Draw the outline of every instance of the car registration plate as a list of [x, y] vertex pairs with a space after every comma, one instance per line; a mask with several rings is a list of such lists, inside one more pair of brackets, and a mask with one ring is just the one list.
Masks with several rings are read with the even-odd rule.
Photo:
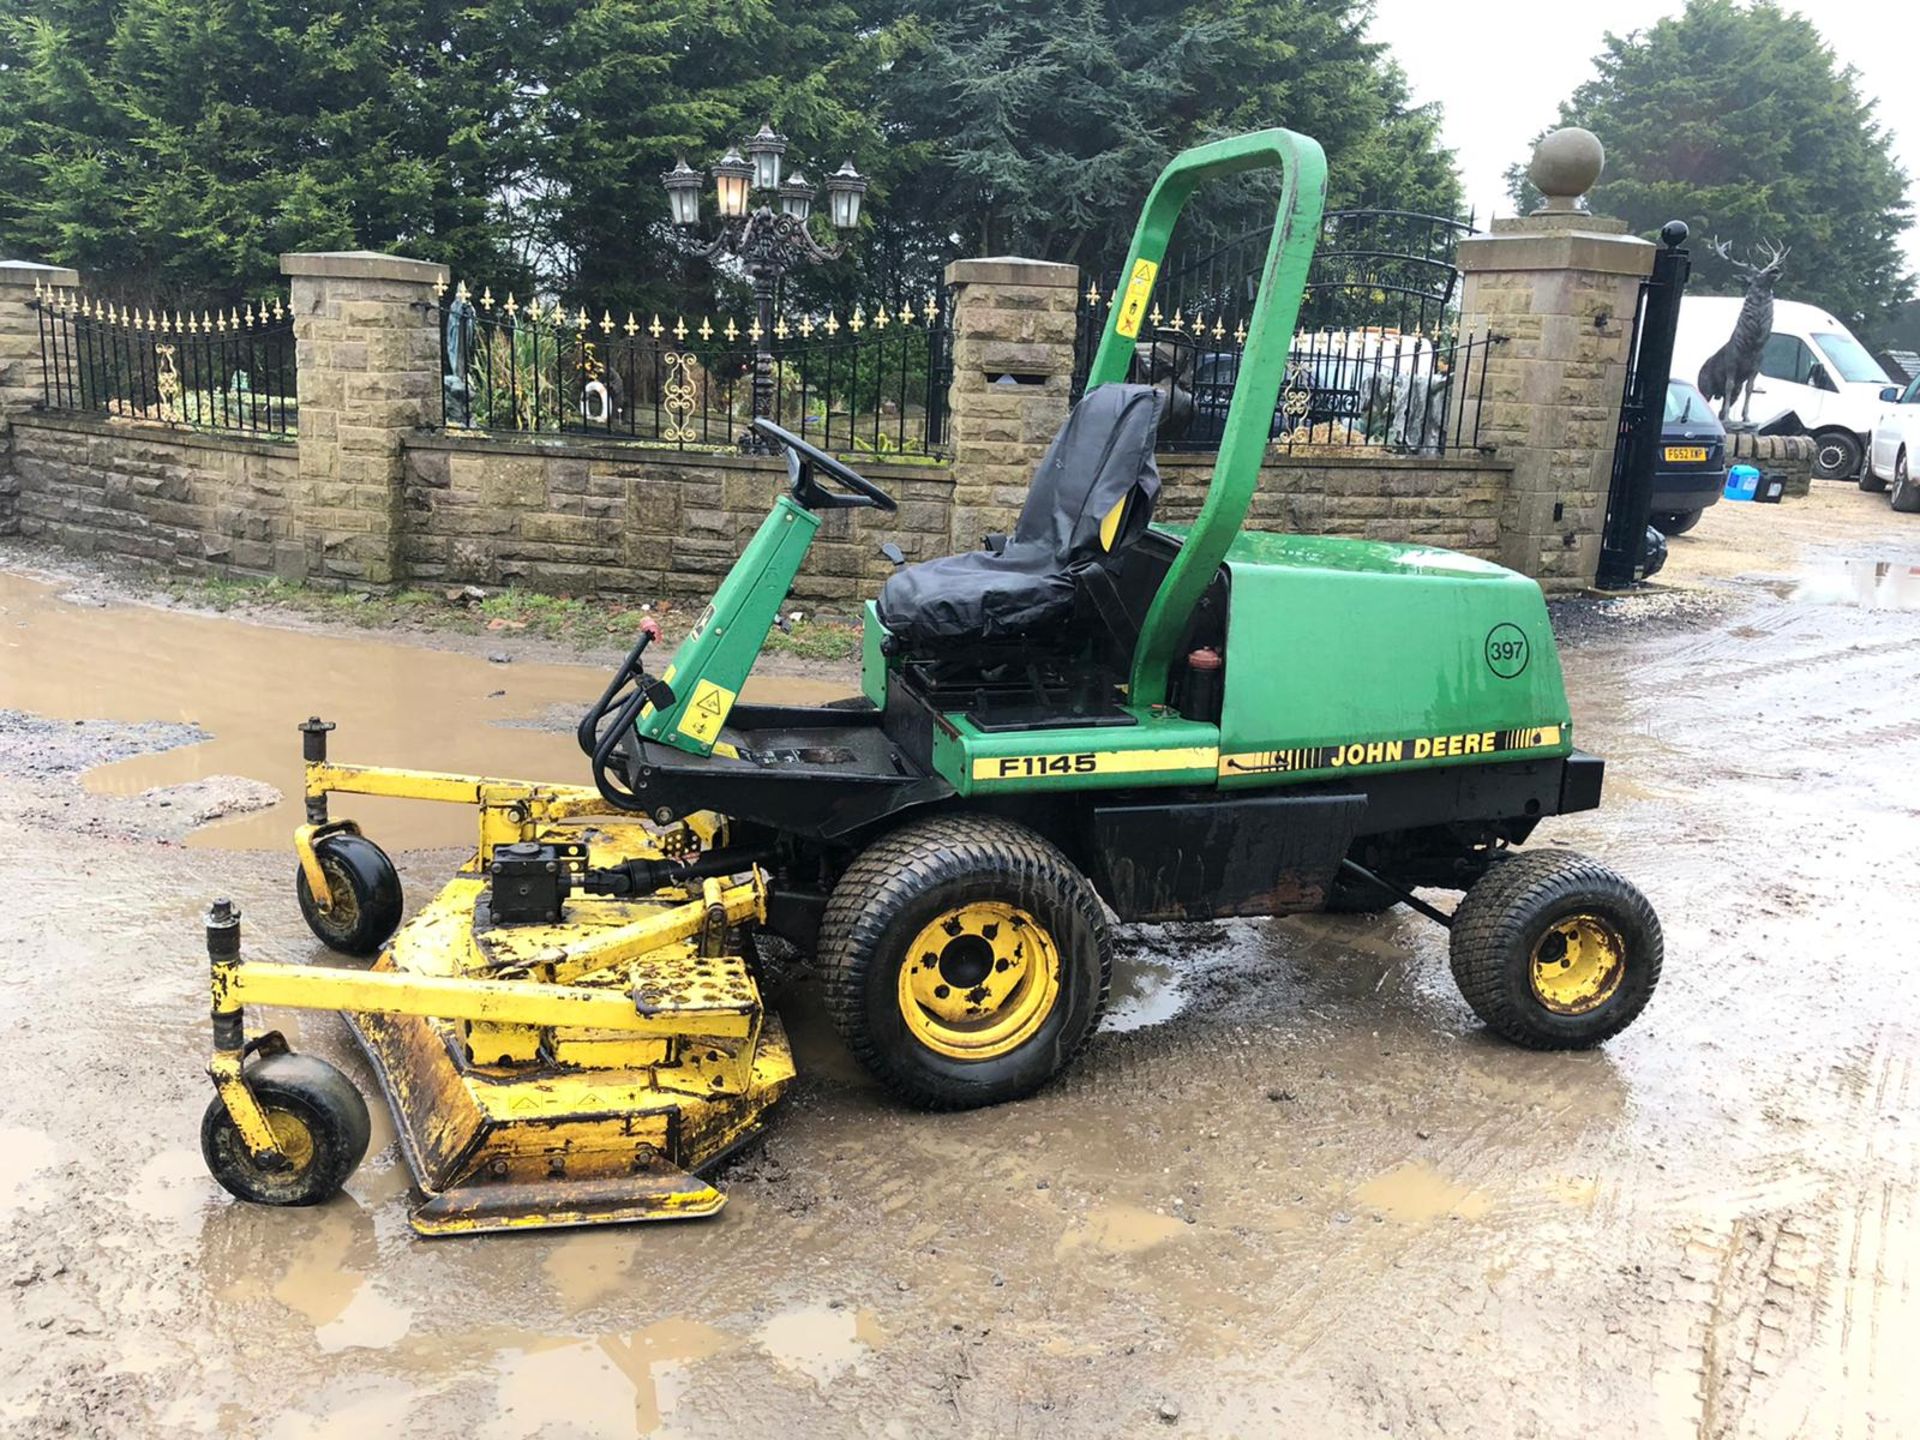
[[1665, 460], [1670, 463], [1705, 462], [1708, 457], [1707, 447], [1689, 446], [1670, 446], [1665, 448]]

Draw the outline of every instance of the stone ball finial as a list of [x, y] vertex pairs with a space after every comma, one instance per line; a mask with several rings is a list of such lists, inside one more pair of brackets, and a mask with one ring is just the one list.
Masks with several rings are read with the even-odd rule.
[[1545, 204], [1535, 213], [1561, 213], [1578, 211], [1580, 197], [1586, 194], [1599, 179], [1604, 169], [1605, 153], [1599, 138], [1584, 128], [1566, 127], [1547, 134], [1537, 145], [1528, 168], [1528, 178], [1545, 198]]

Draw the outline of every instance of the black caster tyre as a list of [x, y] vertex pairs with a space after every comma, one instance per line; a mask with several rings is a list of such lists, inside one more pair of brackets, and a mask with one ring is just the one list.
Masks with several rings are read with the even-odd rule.
[[364, 957], [377, 954], [399, 925], [404, 905], [400, 881], [392, 861], [376, 844], [357, 834], [342, 832], [323, 837], [315, 846], [316, 856], [329, 884], [334, 902], [331, 910], [322, 910], [314, 898], [303, 867], [296, 866], [296, 890], [300, 910], [313, 934], [330, 948], [345, 954]]
[[1703, 513], [1701, 508], [1687, 511], [1655, 513], [1652, 518], [1652, 525], [1664, 535], [1672, 537], [1687, 533], [1697, 525]]
[[1507, 1040], [1536, 1050], [1581, 1049], [1599, 1045], [1631, 1024], [1646, 1005], [1661, 975], [1664, 937], [1656, 914], [1639, 890], [1610, 868], [1569, 851], [1521, 853], [1496, 865], [1467, 891], [1454, 915], [1450, 938], [1451, 969], [1464, 999], [1487, 1026]]
[[911, 824], [875, 842], [844, 872], [825, 909], [817, 952], [829, 1015], [851, 1051], [875, 1077], [910, 1104], [937, 1110], [971, 1108], [1018, 1099], [1041, 1087], [1070, 1063], [1094, 1031], [1107, 1000], [1113, 942], [1092, 884], [1051, 844], [1023, 826], [988, 817], [942, 817]]
[[1908, 453], [1903, 449], [1896, 457], [1893, 486], [1890, 496], [1891, 510], [1901, 513], [1920, 513], [1920, 485], [1916, 485], [1910, 475]]
[[322, 1203], [338, 1193], [365, 1155], [372, 1135], [370, 1117], [363, 1097], [344, 1074], [326, 1061], [309, 1055], [283, 1054], [258, 1061], [246, 1070], [247, 1082], [291, 1164], [275, 1172], [258, 1167], [245, 1147], [223, 1101], [216, 1095], [204, 1115], [201, 1132], [202, 1153], [210, 1173], [231, 1195], [251, 1203], [281, 1206], [306, 1206]]

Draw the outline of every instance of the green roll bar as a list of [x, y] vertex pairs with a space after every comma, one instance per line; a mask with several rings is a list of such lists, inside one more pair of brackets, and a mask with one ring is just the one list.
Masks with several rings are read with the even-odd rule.
[[1177, 219], [1194, 190], [1204, 181], [1269, 166], [1282, 169], [1283, 186], [1240, 366], [1207, 496], [1199, 515], [1151, 603], [1132, 662], [1129, 701], [1140, 708], [1165, 703], [1169, 668], [1189, 617], [1242, 526], [1257, 485], [1325, 203], [1326, 163], [1320, 144], [1308, 137], [1278, 127], [1190, 148], [1170, 162], [1153, 185], [1138, 224], [1123, 274], [1123, 284], [1088, 375], [1087, 388], [1126, 380], [1158, 272]]

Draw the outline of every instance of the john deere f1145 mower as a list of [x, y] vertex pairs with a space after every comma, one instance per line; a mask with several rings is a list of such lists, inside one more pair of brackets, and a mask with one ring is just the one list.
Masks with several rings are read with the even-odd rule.
[[[421, 1199], [412, 1223], [429, 1234], [711, 1214], [724, 1199], [701, 1175], [755, 1133], [794, 1072], [784, 1035], [756, 982], [769, 935], [813, 955], [833, 1020], [856, 1056], [905, 1102], [936, 1109], [987, 1105], [1023, 1097], [1066, 1067], [1094, 1033], [1108, 990], [1112, 923], [1407, 906], [1449, 928], [1452, 968], [1466, 1002], [1492, 1031], [1525, 1047], [1592, 1047], [1631, 1023], [1662, 969], [1662, 930], [1645, 898], [1608, 868], [1562, 850], [1518, 850], [1545, 817], [1598, 805], [1603, 762], [1578, 750], [1540, 588], [1496, 565], [1430, 548], [1244, 531], [1322, 210], [1325, 161], [1313, 140], [1275, 129], [1193, 148], [1168, 165], [1149, 195], [1084, 396], [1045, 455], [1015, 529], [978, 550], [898, 569], [866, 611], [862, 695], [823, 709], [738, 704], [738, 695], [827, 509], [895, 503], [843, 462], [764, 420], [755, 428], [786, 452], [790, 483], [665, 669], [649, 673], [645, 632], [578, 730], [592, 785], [528, 783], [333, 764], [323, 721], [305, 725], [308, 822], [298, 833], [298, 899], [315, 933], [335, 950], [378, 958], [366, 969], [243, 962], [236, 913], [222, 901], [209, 916], [216, 1096], [202, 1126], [205, 1157], [221, 1184], [252, 1202], [310, 1204], [338, 1191], [369, 1143], [366, 1103], [341, 1072], [243, 1024], [247, 1005], [327, 1008], [347, 1015], [381, 1077]], [[1283, 171], [1283, 192], [1210, 489], [1193, 526], [1152, 526], [1159, 392], [1123, 382], [1174, 221], [1197, 184], [1265, 166]], [[352, 792], [475, 805], [480, 839], [472, 859], [403, 928], [395, 868], [328, 800]], [[1465, 892], [1450, 915], [1413, 893], [1415, 887]]]

